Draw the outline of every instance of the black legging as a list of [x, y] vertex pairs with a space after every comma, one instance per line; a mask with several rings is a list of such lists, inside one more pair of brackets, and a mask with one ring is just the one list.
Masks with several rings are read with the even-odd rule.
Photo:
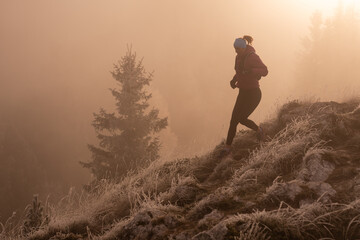
[[259, 87], [254, 89], [239, 89], [239, 93], [234, 107], [231, 120], [227, 138], [226, 144], [231, 145], [236, 133], [236, 128], [239, 123], [257, 132], [258, 127], [252, 120], [248, 119], [249, 115], [255, 110], [259, 103], [261, 99], [261, 91]]

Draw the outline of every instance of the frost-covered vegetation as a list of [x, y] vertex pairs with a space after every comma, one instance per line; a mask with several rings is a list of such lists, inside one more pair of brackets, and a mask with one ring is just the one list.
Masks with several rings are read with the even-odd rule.
[[232, 155], [221, 159], [217, 158], [222, 143], [206, 155], [189, 159], [178, 159], [165, 163], [155, 162], [149, 167], [136, 174], [130, 175], [117, 184], [102, 182], [89, 193], [83, 194], [72, 193], [55, 207], [47, 207], [43, 215], [49, 218], [33, 231], [20, 237], [20, 227], [12, 227], [7, 224], [2, 226], [2, 236], [14, 239], [24, 238], [29, 239], [171, 239], [176, 240], [195, 239], [232, 239], [236, 240], [265, 239], [360, 239], [360, 109], [358, 99], [344, 103], [328, 102], [304, 102], [292, 101], [281, 107], [274, 118], [262, 124], [267, 133], [267, 140], [259, 145], [256, 140], [255, 134], [250, 131], [240, 131], [236, 136]]

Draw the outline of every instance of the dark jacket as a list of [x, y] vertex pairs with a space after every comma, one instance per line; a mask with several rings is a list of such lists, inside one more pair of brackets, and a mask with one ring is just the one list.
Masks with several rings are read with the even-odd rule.
[[236, 86], [242, 89], [249, 89], [258, 88], [260, 79], [268, 74], [268, 71], [266, 66], [261, 60], [259, 56], [255, 53], [255, 49], [252, 46], [248, 45], [247, 46], [244, 53], [242, 56], [237, 55], [235, 62], [235, 69], [236, 73], [233, 78], [234, 81], [236, 81]]

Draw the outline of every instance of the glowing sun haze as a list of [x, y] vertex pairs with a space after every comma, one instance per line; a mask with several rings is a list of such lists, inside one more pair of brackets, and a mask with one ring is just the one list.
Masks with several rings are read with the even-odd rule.
[[338, 5], [341, 4], [345, 7], [352, 7], [358, 9], [360, 5], [359, 0], [302, 0], [300, 1], [290, 1], [292, 2], [296, 5], [298, 12], [299, 13], [303, 11], [303, 10], [308, 11], [310, 10], [312, 12], [316, 11], [320, 11], [322, 14], [327, 15], [331, 14]]
[[[274, 4], [274, 7], [279, 4], [279, 3], [284, 5], [284, 7], [286, 7], [286, 3], [290, 3], [296, 6], [295, 12], [296, 10], [297, 12], [293, 14], [295, 14], [305, 13], [301, 11], [305, 10], [312, 12], [318, 10], [322, 12], [327, 15], [331, 13], [339, 4], [341, 4], [345, 7], [349, 7], [349, 6], [357, 8], [359, 8], [360, 4], [360, 0], [289, 0], [285, 2], [281, 0], [275, 0], [271, 2], [275, 3]], [[240, 6], [244, 6], [243, 2], [238, 0], [237, 4]], [[257, 5], [261, 5], [263, 1], [254, 1]]]

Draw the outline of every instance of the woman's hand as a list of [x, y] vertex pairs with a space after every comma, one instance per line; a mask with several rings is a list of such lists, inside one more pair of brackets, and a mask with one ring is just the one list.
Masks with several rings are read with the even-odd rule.
[[236, 87], [236, 85], [237, 81], [235, 79], [235, 78], [230, 81], [230, 85], [234, 90]]

